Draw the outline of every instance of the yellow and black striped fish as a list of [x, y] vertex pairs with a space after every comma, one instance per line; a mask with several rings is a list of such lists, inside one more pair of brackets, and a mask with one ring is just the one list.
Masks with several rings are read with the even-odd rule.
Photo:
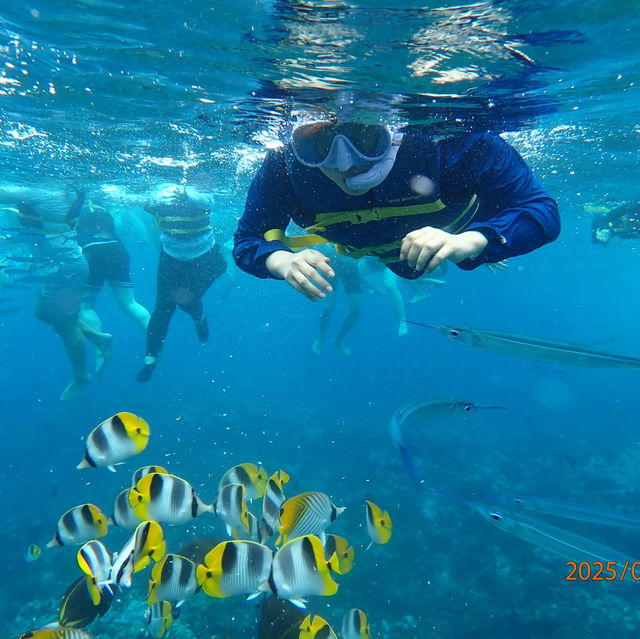
[[249, 511], [247, 513], [247, 522], [248, 530], [245, 530], [243, 526], [235, 526], [231, 528], [230, 535], [234, 540], [247, 540], [262, 543], [262, 528], [258, 519], [254, 514]]
[[288, 540], [307, 535], [316, 535], [322, 538], [326, 529], [345, 509], [344, 507], [336, 507], [325, 493], [317, 491], [312, 491], [299, 494], [284, 501], [280, 509], [280, 525], [278, 529], [280, 534], [275, 545], [286, 544]]
[[263, 496], [267, 484], [268, 476], [264, 468], [251, 463], [242, 463], [231, 468], [224, 473], [219, 483], [218, 490], [228, 484], [242, 484], [245, 488], [245, 500], [250, 501]]
[[126, 588], [130, 587], [132, 582], [132, 575], [146, 567], [152, 559], [156, 563], [162, 560], [166, 552], [166, 544], [161, 526], [156, 521], [146, 521], [140, 523], [132, 535], [113, 561], [110, 578], [111, 582]]
[[76, 628], [62, 627], [56, 628], [43, 628], [29, 631], [20, 635], [18, 639], [91, 639], [90, 635], [83, 631]]
[[249, 524], [248, 511], [245, 499], [245, 486], [241, 484], [227, 484], [220, 487], [214, 508], [215, 514], [221, 518], [225, 524], [228, 536], [232, 536], [234, 527], [241, 527], [248, 533], [250, 529]]
[[156, 639], [161, 639], [166, 633], [168, 629], [173, 623], [173, 607], [171, 603], [167, 601], [161, 601], [148, 607], [145, 616], [145, 620], [149, 634]]
[[374, 543], [382, 545], [388, 543], [392, 534], [392, 522], [388, 512], [384, 511], [371, 501], [365, 499], [366, 511], [366, 520], [368, 533], [371, 540], [369, 547]]
[[299, 607], [304, 607], [305, 597], [312, 595], [330, 596], [336, 593], [339, 585], [331, 578], [330, 571], [339, 573], [338, 559], [333, 555], [327, 562], [324, 555], [324, 548], [321, 541], [317, 536], [307, 535], [287, 542], [283, 547], [278, 550], [273, 559], [271, 577], [268, 584], [273, 594], [283, 599], [287, 599]]
[[332, 534], [327, 534], [324, 545], [325, 553], [325, 558], [328, 562], [335, 553], [338, 562], [339, 574], [343, 575], [347, 574], [351, 571], [353, 564], [355, 552], [353, 546], [350, 546], [348, 541], [344, 538], [340, 536]]
[[212, 506], [204, 504], [196, 494], [193, 488], [185, 479], [169, 474], [151, 473], [141, 478], [134, 488], [129, 489], [129, 502], [139, 520], [149, 520], [174, 525], [186, 523], [206, 512], [212, 512]]
[[196, 566], [194, 562], [184, 557], [174, 554], [167, 554], [162, 561], [156, 564], [152, 570], [149, 586], [148, 604], [152, 605], [162, 601], [181, 602], [194, 594], [200, 589], [196, 577]]
[[138, 482], [145, 476], [152, 473], [169, 474], [167, 470], [163, 467], [158, 465], [148, 465], [139, 468], [133, 473], [131, 486], [135, 487]]
[[71, 509], [62, 515], [58, 521], [55, 536], [46, 546], [49, 547], [59, 545], [82, 544], [90, 540], [102, 537], [107, 534], [107, 519], [100, 509], [96, 506], [92, 504], [82, 504]]
[[111, 590], [110, 586], [111, 566], [112, 558], [110, 553], [101, 541], [95, 540], [91, 540], [83, 545], [79, 550], [77, 554], [77, 561], [80, 568], [87, 577], [87, 584], [94, 606], [100, 605], [101, 593], [104, 588]]
[[370, 629], [366, 614], [362, 610], [356, 609], [350, 609], [345, 614], [343, 618], [340, 635], [341, 639], [370, 639]]
[[83, 576], [76, 580], [67, 590], [59, 602], [58, 607], [58, 622], [60, 626], [65, 627], [81, 628], [86, 626], [99, 616], [103, 616], [109, 609], [114, 597], [114, 593], [105, 588], [101, 593], [99, 606], [94, 605], [88, 586], [87, 579]]
[[110, 518], [108, 522], [118, 527], [129, 530], [133, 530], [140, 524], [140, 519], [136, 516], [134, 511], [130, 504], [129, 499], [130, 488], [126, 488], [115, 499], [112, 516]]
[[42, 553], [42, 549], [38, 545], [34, 544], [30, 544], [27, 549], [25, 556], [25, 561], [30, 562], [36, 561], [40, 558]]
[[256, 542], [243, 540], [234, 540], [220, 543], [206, 555], [204, 563], [197, 567], [197, 580], [206, 594], [212, 597], [222, 598], [240, 594], [254, 596], [260, 595], [260, 586], [267, 582], [270, 574], [273, 554], [271, 549], [266, 546]]
[[262, 518], [263, 538], [268, 538], [273, 535], [280, 525], [280, 508], [286, 498], [283, 493], [282, 486], [289, 481], [290, 477], [285, 471], [279, 470], [270, 477], [267, 483], [263, 499]]
[[299, 627], [299, 639], [337, 639], [334, 631], [325, 619], [317, 615], [313, 616], [309, 614], [302, 622]]
[[150, 434], [149, 424], [143, 419], [134, 414], [126, 412], [120, 412], [99, 424], [89, 435], [86, 443], [84, 460], [76, 467], [80, 469], [91, 467], [106, 467], [110, 470], [115, 471], [114, 465], [140, 453], [147, 445]]

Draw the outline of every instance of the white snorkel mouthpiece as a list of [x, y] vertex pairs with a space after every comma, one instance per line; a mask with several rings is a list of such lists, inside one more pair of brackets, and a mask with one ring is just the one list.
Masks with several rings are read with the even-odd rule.
[[396, 132], [392, 134], [392, 143], [386, 155], [382, 158], [373, 163], [370, 169], [366, 172], [345, 178], [345, 184], [351, 191], [363, 193], [381, 184], [390, 172], [395, 162], [398, 151], [404, 134]]

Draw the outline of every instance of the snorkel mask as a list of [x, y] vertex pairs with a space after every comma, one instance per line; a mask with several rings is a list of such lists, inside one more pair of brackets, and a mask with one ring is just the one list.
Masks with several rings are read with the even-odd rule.
[[393, 165], [403, 136], [382, 125], [372, 125], [349, 122], [340, 123], [330, 120], [319, 120], [300, 125], [293, 130], [291, 138], [291, 146], [296, 159], [305, 166], [319, 169], [349, 195], [360, 195], [377, 186], [387, 177]]

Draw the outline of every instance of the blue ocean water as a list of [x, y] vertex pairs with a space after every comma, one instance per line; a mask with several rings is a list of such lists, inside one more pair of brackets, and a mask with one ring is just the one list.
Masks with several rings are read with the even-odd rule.
[[[97, 304], [105, 329], [114, 335], [114, 355], [100, 380], [93, 380], [76, 402], [58, 399], [71, 374], [60, 340], [32, 314], [36, 287], [0, 286], [0, 409], [2, 417], [0, 557], [0, 636], [12, 637], [55, 620], [58, 598], [79, 575], [74, 548], [50, 548], [36, 563], [23, 560], [28, 543], [46, 545], [62, 512], [80, 503], [93, 502], [107, 512], [137, 466], [155, 462], [188, 479], [206, 502], [214, 500], [219, 476], [236, 462], [260, 462], [271, 472], [283, 467], [293, 476], [286, 493], [320, 489], [348, 508], [331, 530], [348, 538], [356, 550], [356, 564], [333, 598], [312, 598], [308, 608], [339, 629], [344, 611], [355, 606], [367, 612], [374, 637], [634, 637], [640, 624], [634, 582], [568, 581], [567, 561], [496, 528], [462, 504], [412, 488], [389, 436], [388, 421], [397, 408], [413, 400], [458, 398], [507, 408], [429, 422], [409, 437], [424, 484], [472, 500], [479, 495], [528, 495], [635, 513], [638, 509], [640, 442], [637, 431], [637, 372], [552, 366], [462, 347], [417, 326], [400, 338], [393, 305], [386, 295], [365, 293], [362, 318], [345, 340], [353, 354], [347, 357], [329, 343], [348, 307], [341, 289], [324, 350], [312, 354], [322, 305], [314, 305], [281, 282], [257, 280], [232, 267], [229, 280], [216, 282], [204, 298], [213, 337], [202, 347], [189, 317], [177, 312], [153, 380], [144, 386], [134, 381], [145, 351], [144, 337], [105, 290]], [[433, 287], [425, 301], [406, 305], [409, 320], [493, 329], [585, 344], [640, 356], [636, 275], [640, 258], [635, 241], [614, 239], [606, 248], [592, 244], [590, 206], [610, 207], [638, 198], [638, 85], [640, 81], [637, 2], [495, 0], [466, 5], [451, 3], [244, 0], [123, 3], [109, 0], [50, 0], [41, 4], [5, 3], [0, 12], [0, 162], [4, 184], [90, 190], [111, 183], [139, 193], [163, 181], [184, 182], [214, 193], [216, 236], [221, 244], [230, 239], [251, 180], [265, 152], [285, 130], [293, 110], [350, 104], [364, 119], [374, 113], [443, 130], [497, 130], [522, 153], [559, 204], [564, 228], [557, 242], [511, 262], [504, 272], [447, 270], [444, 286]], [[103, 469], [77, 470], [90, 429], [117, 411], [131, 411], [147, 419], [153, 432], [147, 449], [113, 473]], [[186, 602], [168, 637], [255, 637], [256, 605], [241, 598], [218, 602], [201, 594]], [[149, 224], [132, 210], [119, 229], [131, 254], [137, 299], [153, 307], [158, 244]], [[147, 578], [146, 573], [88, 630], [95, 639], [132, 637], [143, 627]], [[395, 524], [391, 543], [368, 550], [363, 501], [369, 498], [389, 511]], [[635, 532], [570, 521], [567, 528], [640, 558]], [[192, 525], [167, 530], [171, 551], [199, 536], [224, 535], [219, 521], [205, 515]], [[116, 549], [128, 536], [116, 529], [105, 540]], [[414, 291], [399, 283], [407, 302]]]

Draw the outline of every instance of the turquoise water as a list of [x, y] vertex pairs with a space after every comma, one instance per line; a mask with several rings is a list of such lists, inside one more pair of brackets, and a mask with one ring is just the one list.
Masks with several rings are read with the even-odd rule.
[[[322, 489], [347, 510], [331, 529], [356, 546], [356, 564], [333, 598], [311, 598], [308, 611], [324, 616], [338, 631], [344, 611], [355, 606], [367, 612], [374, 637], [634, 637], [640, 624], [634, 582], [567, 581], [567, 562], [492, 526], [463, 504], [414, 491], [389, 437], [388, 422], [397, 407], [420, 398], [462, 398], [507, 409], [439, 420], [411, 434], [417, 466], [426, 484], [470, 500], [479, 495], [532, 495], [637, 513], [640, 447], [637, 431], [637, 372], [630, 370], [559, 368], [458, 346], [418, 326], [401, 338], [389, 299], [366, 293], [361, 321], [348, 336], [349, 358], [328, 344], [318, 357], [311, 353], [321, 310], [281, 283], [254, 279], [236, 269], [228, 291], [217, 281], [204, 299], [213, 336], [204, 348], [197, 341], [188, 316], [175, 314], [160, 366], [147, 386], [134, 381], [145, 349], [143, 336], [104, 291], [97, 305], [106, 330], [114, 335], [114, 356], [101, 379], [92, 381], [77, 402], [63, 403], [58, 398], [71, 374], [59, 339], [33, 316], [34, 288], [1, 288], [2, 306], [20, 310], [0, 314], [1, 504], [0, 636], [14, 636], [54, 620], [58, 598], [78, 575], [74, 548], [46, 550], [38, 562], [23, 561], [28, 543], [47, 544], [61, 513], [88, 500], [108, 511], [138, 465], [157, 462], [189, 480], [207, 503], [214, 499], [219, 476], [236, 462], [259, 461], [271, 472], [284, 467], [293, 477], [286, 493]], [[49, 0], [41, 5], [4, 2], [0, 16], [0, 161], [4, 183], [92, 189], [106, 183], [141, 192], [160, 181], [183, 181], [214, 193], [216, 234], [221, 244], [231, 237], [249, 184], [265, 151], [284, 131], [292, 110], [354, 104], [358, 118], [417, 122], [445, 130], [500, 131], [527, 159], [559, 204], [564, 229], [556, 243], [512, 261], [504, 272], [448, 270], [445, 285], [431, 289], [428, 300], [406, 307], [409, 320], [480, 327], [583, 343], [638, 356], [637, 244], [618, 239], [605, 248], [591, 244], [588, 205], [612, 206], [638, 197], [638, 19], [636, 2], [482, 2], [474, 5], [359, 2], [138, 2]], [[143, 416], [153, 429], [149, 448], [116, 471], [74, 469], [84, 454], [83, 438], [103, 419], [123, 409]], [[241, 598], [217, 602], [201, 594], [186, 602], [168, 637], [254, 637], [256, 605]], [[147, 307], [153, 306], [157, 250], [150, 227], [131, 211], [120, 229], [130, 251], [137, 296]], [[146, 573], [88, 630], [96, 639], [132, 637], [143, 627]], [[395, 524], [391, 543], [365, 551], [364, 498], [388, 508]], [[573, 522], [566, 527], [634, 556], [640, 556], [635, 532]], [[171, 551], [197, 536], [223, 535], [219, 521], [205, 516], [192, 525], [168, 530]], [[341, 290], [329, 337], [347, 308]], [[116, 549], [127, 537], [115, 529], [105, 540]], [[400, 283], [406, 300], [413, 291]]]

